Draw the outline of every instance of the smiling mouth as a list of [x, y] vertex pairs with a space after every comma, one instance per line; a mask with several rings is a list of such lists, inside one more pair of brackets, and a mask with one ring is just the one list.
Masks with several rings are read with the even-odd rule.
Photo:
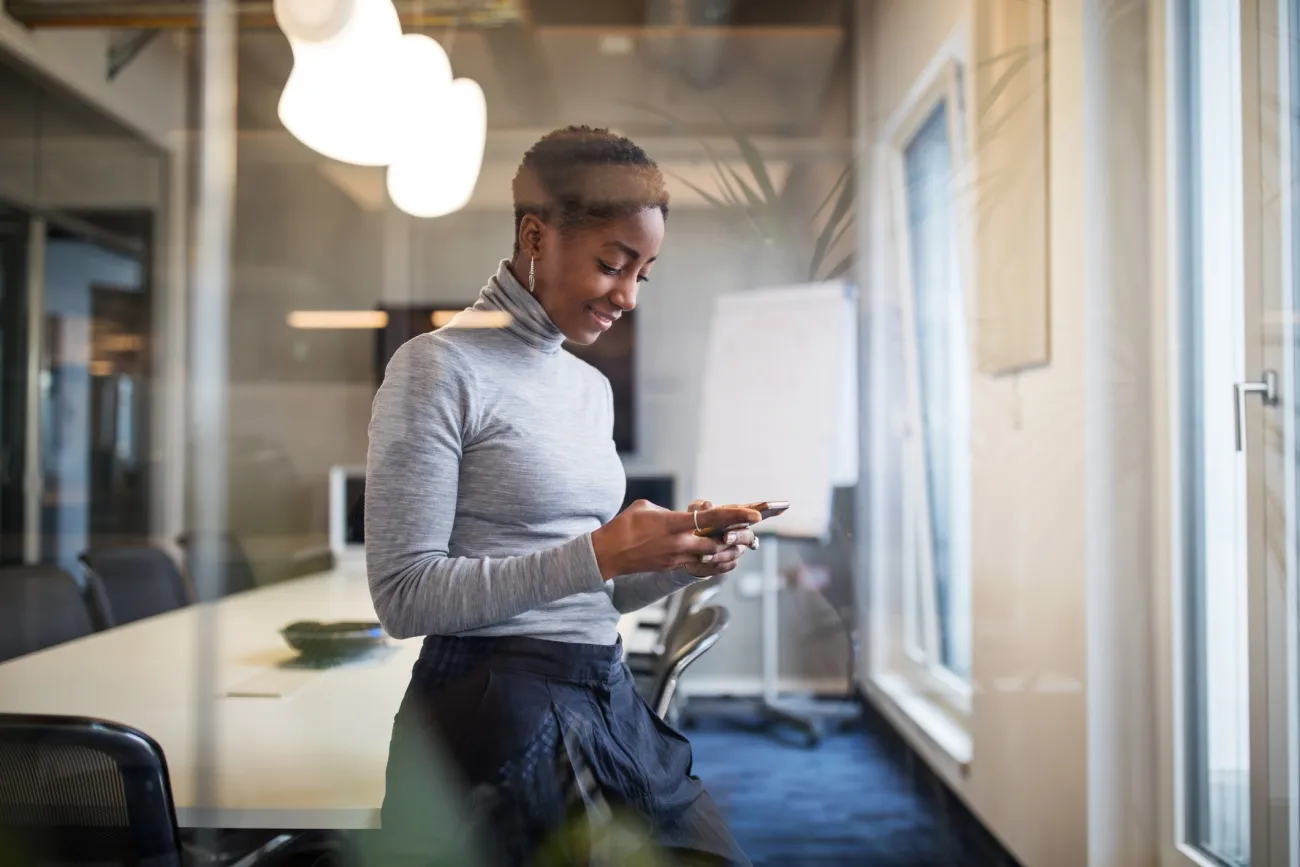
[[602, 330], [606, 330], [612, 326], [618, 317], [603, 313], [591, 307], [587, 308]]

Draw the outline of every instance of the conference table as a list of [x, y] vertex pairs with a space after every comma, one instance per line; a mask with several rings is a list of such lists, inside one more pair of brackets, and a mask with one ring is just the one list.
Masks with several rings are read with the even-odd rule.
[[[375, 620], [362, 563], [350, 561], [334, 569], [138, 621], [0, 664], [0, 712], [62, 714], [106, 719], [133, 726], [159, 741], [168, 763], [179, 825], [188, 827], [304, 829], [365, 829], [378, 827], [392, 723], [422, 641], [394, 641], [354, 662], [323, 669], [296, 667], [294, 654], [279, 633], [291, 621]], [[618, 627], [629, 650], [646, 644], [645, 630], [637, 630], [638, 616], [624, 616]]]

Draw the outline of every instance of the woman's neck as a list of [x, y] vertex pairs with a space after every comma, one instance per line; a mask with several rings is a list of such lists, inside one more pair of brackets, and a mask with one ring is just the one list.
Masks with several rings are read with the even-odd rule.
[[506, 330], [538, 349], [548, 352], [558, 351], [565, 337], [555, 325], [538, 299], [529, 293], [525, 282], [518, 279], [516, 266], [510, 261], [502, 261], [498, 272], [481, 294], [474, 308], [505, 310], [511, 318]]
[[515, 278], [522, 287], [528, 288], [528, 278], [530, 266], [530, 259], [526, 253], [520, 251], [513, 256], [508, 262], [508, 267]]

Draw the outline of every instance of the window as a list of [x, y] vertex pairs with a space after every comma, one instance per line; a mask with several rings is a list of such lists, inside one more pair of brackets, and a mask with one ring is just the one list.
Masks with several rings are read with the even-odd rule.
[[889, 592], [895, 614], [877, 621], [892, 651], [886, 654], [888, 674], [902, 676], [910, 685], [960, 715], [969, 711], [971, 664], [970, 517], [971, 347], [969, 321], [966, 221], [959, 194], [966, 161], [959, 65], [951, 59], [933, 64], [929, 77], [916, 88], [919, 95], [901, 108], [886, 130], [876, 175], [887, 198], [888, 276], [883, 283], [893, 288], [884, 317], [898, 325], [887, 341], [889, 357], [876, 359], [877, 379], [888, 378], [888, 402], [894, 430], [882, 435], [888, 442], [888, 459], [900, 466], [895, 501], [901, 520], [882, 535], [899, 549], [898, 569], [885, 572], [882, 581], [898, 582]]
[[968, 541], [964, 503], [969, 500], [969, 350], [955, 223], [954, 168], [949, 136], [949, 113], [946, 101], [939, 102], [904, 150], [906, 217], [910, 274], [911, 327], [909, 336], [915, 343], [914, 401], [920, 421], [921, 473], [911, 481], [920, 498], [914, 526], [921, 528], [915, 542], [920, 548], [914, 595], [923, 601], [917, 613], [933, 610], [932, 616], [919, 618], [921, 625], [932, 620], [933, 626], [919, 631], [915, 649], [965, 680], [970, 674]]

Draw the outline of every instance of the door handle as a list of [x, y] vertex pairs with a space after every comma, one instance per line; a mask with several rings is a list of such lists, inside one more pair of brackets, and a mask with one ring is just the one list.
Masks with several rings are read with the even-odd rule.
[[1279, 403], [1278, 380], [1276, 372], [1272, 370], [1264, 370], [1261, 380], [1236, 383], [1234, 385], [1234, 424], [1236, 452], [1242, 452], [1245, 423], [1245, 394], [1259, 394], [1264, 405], [1273, 407]]

